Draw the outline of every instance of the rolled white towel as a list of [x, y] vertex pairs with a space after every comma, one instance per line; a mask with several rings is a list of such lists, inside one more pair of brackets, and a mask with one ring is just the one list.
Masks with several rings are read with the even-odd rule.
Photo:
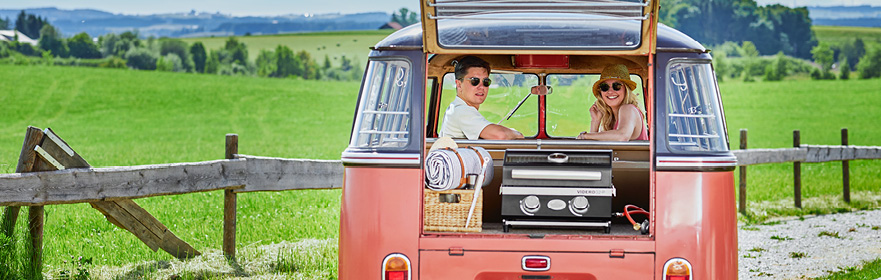
[[[425, 170], [426, 178], [426, 184], [431, 190], [440, 191], [454, 189], [463, 187], [467, 182], [467, 174], [473, 174], [480, 175], [482, 167], [482, 159], [491, 157], [487, 151], [480, 147], [467, 147], [456, 149], [440, 149], [429, 152], [429, 154], [426, 158]], [[483, 176], [484, 180], [481, 185], [485, 186], [492, 182], [493, 173], [493, 169], [490, 164]]]

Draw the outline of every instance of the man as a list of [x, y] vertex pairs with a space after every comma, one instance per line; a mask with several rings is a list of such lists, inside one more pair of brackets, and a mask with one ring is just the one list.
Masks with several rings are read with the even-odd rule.
[[492, 123], [485, 119], [478, 111], [480, 106], [486, 99], [488, 92], [488, 88], [491, 83], [489, 76], [491, 69], [487, 62], [477, 57], [468, 56], [459, 60], [455, 66], [456, 88], [457, 95], [446, 111], [440, 135], [455, 138], [466, 138], [470, 140], [482, 139], [503, 140], [525, 138], [522, 134], [516, 130]]

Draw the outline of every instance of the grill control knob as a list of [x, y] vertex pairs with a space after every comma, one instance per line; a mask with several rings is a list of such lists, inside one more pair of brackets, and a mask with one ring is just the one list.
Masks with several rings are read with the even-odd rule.
[[583, 196], [578, 196], [573, 198], [569, 201], [570, 207], [570, 209], [574, 212], [579, 214], [583, 214], [587, 212], [589, 208], [589, 203], [587, 198]]
[[539, 210], [540, 206], [541, 205], [538, 197], [533, 195], [531, 195], [526, 197], [520, 201], [521, 209], [524, 213], [528, 215], [532, 215]]

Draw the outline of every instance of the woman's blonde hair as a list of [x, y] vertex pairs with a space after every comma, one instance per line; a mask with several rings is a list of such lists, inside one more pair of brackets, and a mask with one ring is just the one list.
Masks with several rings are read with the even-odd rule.
[[[601, 93], [593, 92], [597, 100], [596, 104], [599, 110], [603, 113], [600, 122], [600, 126], [597, 131], [606, 131], [613, 130], [617, 120], [615, 116], [612, 111], [611, 107], [605, 103], [601, 96]], [[628, 104], [632, 104], [638, 107], [639, 109], [638, 100], [636, 96], [628, 86], [624, 86], [625, 92], [625, 97], [621, 106]]]

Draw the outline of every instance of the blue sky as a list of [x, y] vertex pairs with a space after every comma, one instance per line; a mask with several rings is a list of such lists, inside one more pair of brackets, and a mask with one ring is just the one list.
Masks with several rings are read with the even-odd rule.
[[[0, 4], [0, 9], [15, 9], [45, 7], [55, 7], [63, 9], [71, 9], [86, 8], [102, 10], [114, 13], [136, 14], [175, 13], [193, 11], [216, 13], [217, 12], [238, 16], [255, 15], [312, 14], [335, 13], [353, 13], [378, 11], [383, 12], [391, 12], [403, 7], [413, 10], [419, 10], [418, 0], [264, 0], [153, 0], [146, 1], [116, 0], [24, 0], [11, 3]], [[756, 0], [761, 5], [779, 3], [787, 6], [832, 5], [880, 5], [879, 0]]]

